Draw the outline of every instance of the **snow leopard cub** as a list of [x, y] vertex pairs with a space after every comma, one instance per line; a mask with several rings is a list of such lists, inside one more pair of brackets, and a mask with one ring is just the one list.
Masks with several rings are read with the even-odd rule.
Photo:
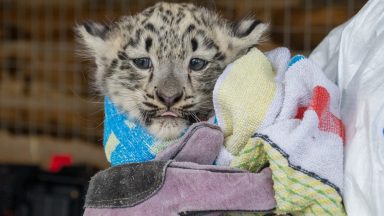
[[176, 138], [192, 123], [208, 118], [213, 113], [212, 92], [217, 79], [227, 65], [246, 53], [249, 49], [260, 43], [268, 26], [255, 19], [247, 19], [234, 23], [222, 18], [213, 11], [192, 4], [166, 3], [158, 3], [134, 16], [126, 16], [117, 21], [107, 25], [89, 22], [76, 27], [79, 39], [85, 48], [85, 53], [94, 59], [98, 68], [95, 74], [96, 85], [102, 94], [108, 96], [113, 103], [118, 106], [120, 110], [139, 121], [156, 137], [162, 140], [167, 140]]

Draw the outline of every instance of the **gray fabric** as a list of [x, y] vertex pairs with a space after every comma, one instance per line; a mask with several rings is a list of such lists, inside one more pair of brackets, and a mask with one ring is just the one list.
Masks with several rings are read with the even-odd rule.
[[199, 123], [193, 124], [179, 142], [172, 145], [160, 153], [156, 156], [155, 160], [168, 160], [183, 161], [192, 162], [200, 164], [207, 164], [211, 165], [217, 157], [224, 140], [224, 136], [220, 128], [216, 125], [205, 122], [201, 122]]
[[143, 201], [152, 195], [162, 186], [166, 168], [169, 162], [165, 161], [149, 161], [151, 162], [139, 163], [133, 163], [125, 165], [115, 166], [98, 173], [91, 179], [85, 201], [85, 207], [127, 207], [136, 205], [138, 203]]
[[[125, 197], [113, 197], [119, 201], [114, 202], [114, 207], [105, 208], [107, 207], [96, 199], [93, 203], [99, 203], [99, 205], [87, 206], [84, 215], [89, 216], [102, 215], [109, 216], [138, 215], [149, 216], [153, 215], [160, 216], [167, 216], [178, 215], [181, 213], [189, 213], [210, 212], [214, 213], [239, 211], [254, 212], [267, 212], [275, 208], [274, 192], [272, 185], [271, 172], [269, 168], [264, 169], [261, 173], [249, 173], [224, 167], [204, 165], [204, 169], [195, 169], [198, 164], [171, 162], [165, 172], [165, 180], [161, 187], [156, 193], [156, 195], [151, 195], [143, 202], [141, 202], [132, 207], [128, 207], [121, 204]], [[125, 190], [135, 190], [134, 187], [125, 186]], [[119, 175], [120, 181], [124, 182], [125, 176]], [[105, 197], [100, 196], [98, 197], [105, 201]], [[91, 190], [87, 193], [93, 193], [98, 191], [91, 191]], [[129, 194], [129, 191], [120, 194]]]

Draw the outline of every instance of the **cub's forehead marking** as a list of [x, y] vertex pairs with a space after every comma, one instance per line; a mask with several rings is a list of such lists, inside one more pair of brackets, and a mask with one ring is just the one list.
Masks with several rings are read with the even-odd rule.
[[192, 51], [196, 51], [198, 47], [198, 43], [194, 37], [191, 41], [192, 47]]
[[144, 29], [145, 29], [151, 32], [158, 34], [159, 33], [157, 29], [155, 27], [151, 22], [149, 22], [144, 25]]
[[145, 48], [148, 53], [152, 45], [152, 38], [151, 37], [147, 37], [145, 41]]

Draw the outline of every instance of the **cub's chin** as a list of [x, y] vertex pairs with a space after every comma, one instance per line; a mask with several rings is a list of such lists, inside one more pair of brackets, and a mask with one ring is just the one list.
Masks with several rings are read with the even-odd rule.
[[150, 133], [160, 140], [171, 140], [179, 138], [182, 133], [188, 126], [188, 121], [182, 118], [176, 117], [172, 117], [166, 116], [168, 117], [155, 117], [151, 119], [151, 123], [147, 127]]

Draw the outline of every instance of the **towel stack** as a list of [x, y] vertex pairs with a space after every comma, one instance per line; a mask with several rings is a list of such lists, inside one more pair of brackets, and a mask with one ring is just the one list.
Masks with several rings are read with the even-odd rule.
[[[326, 78], [320, 68], [315, 64], [302, 56], [296, 56], [291, 59], [289, 51], [283, 47], [270, 52], [265, 55], [256, 49], [251, 50], [247, 55], [229, 65], [216, 84], [213, 97], [217, 121], [225, 136], [225, 146], [231, 155], [230, 165], [256, 172], [269, 165], [272, 170], [272, 175], [277, 205], [276, 209], [277, 213], [292, 213], [296, 215], [346, 215], [342, 204], [343, 160], [343, 150], [344, 128], [339, 116], [339, 106], [340, 98], [338, 88]], [[219, 156], [218, 164], [229, 160]]]

